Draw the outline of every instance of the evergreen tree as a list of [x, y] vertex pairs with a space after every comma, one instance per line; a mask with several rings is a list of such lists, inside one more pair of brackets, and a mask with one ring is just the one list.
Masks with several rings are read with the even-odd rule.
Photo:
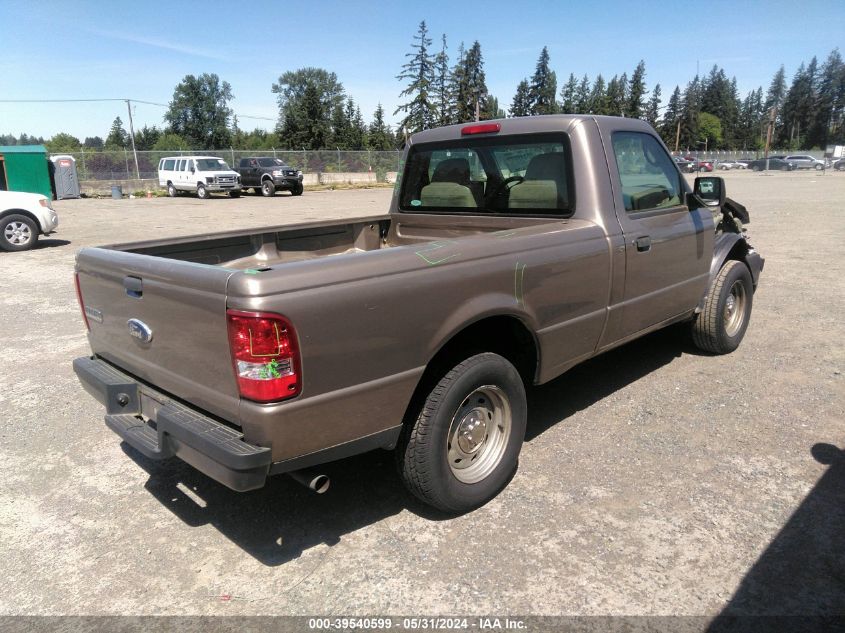
[[449, 60], [447, 52], [447, 46], [446, 35], [443, 33], [441, 50], [437, 54], [434, 59], [434, 80], [432, 92], [434, 102], [437, 110], [436, 117], [436, 125], [441, 126], [447, 125], [451, 123], [451, 104], [450, 79], [451, 75], [449, 65]]
[[786, 84], [784, 67], [782, 64], [774, 76], [767, 93], [764, 105], [767, 117], [771, 118], [773, 108], [774, 110], [775, 118], [773, 134], [773, 139], [777, 131], [782, 122], [782, 114], [781, 110], [786, 93]]
[[[104, 142], [102, 138], [98, 136], [92, 137], [86, 137], [83, 143], [83, 148], [97, 151], [98, 150], [102, 150], [104, 147]], [[9, 144], [8, 142], [3, 144]]]
[[818, 93], [815, 106], [816, 113], [815, 122], [809, 141], [813, 146], [825, 147], [830, 144], [841, 144], [845, 139], [845, 130], [843, 130], [843, 111], [845, 111], [845, 66], [838, 49], [834, 49], [829, 55], [821, 69], [818, 81]]
[[590, 110], [590, 82], [588, 76], [585, 74], [579, 84], [574, 101], [574, 113], [588, 113]]
[[345, 92], [335, 73], [319, 68], [308, 67], [284, 73], [272, 86], [272, 92], [277, 95], [279, 110], [279, 121], [277, 125], [277, 132], [280, 138], [280, 144], [291, 149], [322, 149], [327, 147], [332, 135], [332, 118], [337, 107], [342, 107], [345, 99]]
[[230, 83], [221, 80], [216, 74], [205, 73], [199, 76], [187, 75], [174, 89], [173, 97], [164, 116], [169, 125], [168, 131], [178, 134], [197, 147], [212, 149], [230, 147], [231, 141], [230, 119], [233, 113], [228, 104], [233, 98]]
[[481, 118], [485, 120], [505, 118], [506, 114], [504, 110], [499, 105], [498, 99], [492, 95], [488, 95], [485, 106], [485, 110], [482, 114]]
[[528, 116], [530, 113], [529, 90], [529, 85], [527, 79], [523, 79], [518, 85], [509, 113], [511, 117], [517, 117]]
[[135, 131], [135, 148], [139, 151], [150, 151], [158, 139], [161, 135], [161, 131], [155, 126], [149, 127], [145, 124], [140, 130]]
[[394, 149], [395, 145], [395, 139], [390, 129], [386, 124], [384, 118], [385, 114], [382, 105], [378, 104], [373, 116], [373, 120], [369, 127], [367, 138], [367, 144], [368, 148], [376, 151], [385, 151]]
[[354, 105], [350, 98], [346, 103], [335, 106], [332, 112], [331, 123], [331, 140], [328, 142], [330, 147], [343, 150], [349, 149], [352, 123], [349, 110], [354, 116]]
[[532, 115], [553, 114], [557, 111], [557, 104], [555, 99], [557, 90], [556, 74], [550, 70], [549, 63], [550, 59], [547, 47], [543, 47], [529, 86], [529, 97], [530, 111]]
[[637, 66], [631, 78], [628, 93], [626, 115], [635, 118], [647, 118], [645, 109], [644, 98], [646, 90], [645, 81], [645, 65], [642, 59]]
[[658, 125], [659, 112], [661, 101], [661, 87], [659, 83], [655, 85], [650, 98], [646, 106], [643, 114], [645, 119], [650, 125], [656, 129]]
[[128, 141], [128, 134], [123, 127], [123, 123], [120, 117], [118, 115], [113, 122], [105, 142], [105, 148], [109, 150], [116, 150], [126, 148]]
[[679, 86], [676, 85], [667, 105], [660, 127], [660, 133], [664, 141], [668, 147], [674, 150], [676, 142], [677, 128], [678, 123], [682, 115], [682, 96]]
[[398, 81], [408, 81], [406, 88], [400, 93], [400, 97], [410, 97], [409, 101], [399, 106], [394, 113], [404, 112], [405, 116], [401, 123], [402, 127], [412, 133], [433, 127], [437, 120], [437, 107], [432, 101], [433, 86], [435, 75], [434, 59], [429, 51], [432, 41], [428, 36], [428, 29], [423, 19], [414, 38], [416, 43], [412, 44], [413, 51], [406, 54], [407, 62], [402, 66], [402, 70], [397, 77]]
[[694, 150], [696, 149], [699, 141], [699, 115], [701, 111], [701, 81], [697, 74], [692, 81], [688, 83], [687, 87], [683, 94], [681, 113], [681, 131], [680, 140], [681, 146]]
[[617, 116], [621, 116], [625, 115], [625, 84], [618, 76], [614, 76], [607, 85], [606, 104], [606, 114]]
[[560, 95], [561, 97], [560, 112], [566, 114], [577, 113], [578, 81], [573, 73], [571, 73], [565, 85], [562, 87]]
[[587, 108], [584, 113], [599, 115], [604, 115], [608, 114], [607, 96], [606, 85], [604, 80], [601, 74], [598, 74], [594, 82], [590, 94]]
[[463, 60], [458, 87], [456, 105], [457, 123], [477, 120], [482, 113], [487, 112], [486, 102], [488, 95], [480, 43], [476, 40], [466, 53]]

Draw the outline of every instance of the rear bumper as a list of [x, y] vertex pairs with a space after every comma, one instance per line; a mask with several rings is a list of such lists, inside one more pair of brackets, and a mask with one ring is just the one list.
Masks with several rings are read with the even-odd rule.
[[245, 442], [241, 433], [200, 412], [175, 401], [143, 384], [100, 359], [83, 357], [73, 361], [74, 370], [85, 390], [106, 407], [105, 424], [131, 446], [150, 459], [160, 460], [175, 456], [190, 464], [208, 476], [236, 491], [256, 490], [264, 485], [271, 462], [270, 448], [256, 446]]

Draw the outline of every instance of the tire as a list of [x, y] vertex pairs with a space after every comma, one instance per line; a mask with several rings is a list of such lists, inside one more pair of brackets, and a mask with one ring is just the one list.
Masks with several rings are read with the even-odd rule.
[[22, 251], [30, 249], [37, 243], [39, 233], [39, 229], [36, 223], [30, 218], [26, 216], [17, 214], [13, 214], [3, 218], [0, 222], [0, 249], [7, 251]]
[[304, 188], [302, 184], [303, 183], [299, 183], [291, 190], [291, 194], [294, 196], [298, 196], [302, 195]]
[[267, 179], [262, 182], [261, 192], [264, 197], [271, 197], [275, 195], [275, 185], [272, 180]]
[[741, 261], [729, 260], [721, 269], [712, 285], [703, 309], [692, 323], [692, 334], [695, 345], [700, 349], [717, 354], [726, 354], [736, 350], [743, 338], [750, 320], [754, 292], [751, 275], [746, 265]]
[[241, 192], [240, 191], [232, 190], [230, 191], [229, 192], [229, 197], [232, 198], [239, 198], [241, 194]]
[[820, 164], [816, 164], [815, 166], [815, 170], [817, 171], [821, 171], [822, 170], [824, 166]]
[[516, 470], [526, 428], [527, 408], [524, 385], [515, 367], [503, 357], [492, 353], [482, 353], [464, 360], [444, 375], [430, 391], [413, 419], [407, 421], [396, 450], [397, 464], [405, 485], [410, 492], [427, 504], [445, 512], [460, 514], [478, 508], [496, 496], [508, 483]]
[[790, 167], [788, 166], [783, 166], [779, 169], [782, 171], [790, 171]]
[[168, 183], [167, 188], [167, 195], [170, 197], [176, 197], [177, 193], [177, 191], [173, 183]]
[[200, 182], [197, 186], [197, 194], [198, 198], [203, 199], [209, 198], [209, 193], [205, 185]]
[[759, 165], [755, 165], [752, 167], [752, 171], [756, 172], [760, 172], [761, 171], [761, 167]]

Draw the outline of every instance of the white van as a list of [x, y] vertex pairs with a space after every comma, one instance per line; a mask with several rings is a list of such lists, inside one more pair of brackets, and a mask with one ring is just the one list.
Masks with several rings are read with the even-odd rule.
[[197, 196], [203, 199], [208, 198], [211, 192], [228, 192], [231, 197], [239, 197], [241, 190], [241, 182], [240, 175], [229, 168], [225, 161], [219, 157], [207, 156], [179, 156], [162, 158], [158, 164], [159, 185], [166, 188], [170, 197], [175, 197], [178, 191], [185, 191], [196, 192]]

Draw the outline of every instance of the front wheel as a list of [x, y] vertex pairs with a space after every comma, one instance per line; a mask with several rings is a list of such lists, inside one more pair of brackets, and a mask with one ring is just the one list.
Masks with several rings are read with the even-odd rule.
[[824, 166], [820, 164], [816, 164], [815, 166], [815, 170], [817, 171], [821, 171], [822, 170]]
[[526, 396], [522, 380], [515, 367], [503, 357], [492, 353], [483, 353], [471, 357], [456, 365], [433, 386], [413, 421], [408, 421], [396, 450], [400, 473], [408, 490], [424, 502], [438, 509], [452, 513], [464, 513], [481, 506], [497, 495], [514, 474], [525, 433], [527, 414]]
[[703, 350], [717, 354], [725, 354], [734, 351], [742, 341], [750, 320], [754, 291], [751, 275], [747, 266], [742, 261], [730, 260], [720, 270], [711, 287], [703, 309], [696, 317], [692, 325], [692, 334], [695, 345]]
[[297, 183], [299, 184], [295, 185], [291, 192], [293, 196], [298, 196], [302, 195], [304, 188], [302, 184], [303, 183]]
[[206, 199], [209, 197], [209, 193], [205, 185], [201, 183], [197, 185], [197, 194], [198, 198], [202, 199]]
[[24, 215], [12, 214], [0, 220], [0, 249], [7, 251], [23, 251], [31, 248], [37, 243], [39, 232], [36, 223], [30, 218]]
[[263, 196], [267, 197], [271, 197], [275, 195], [275, 184], [268, 179], [262, 183], [261, 192]]
[[177, 193], [177, 191], [175, 187], [172, 183], [168, 183], [167, 188], [167, 193], [169, 197], [176, 197]]
[[234, 198], [239, 198], [241, 194], [242, 193], [238, 190], [230, 190], [229, 193], [229, 197]]

